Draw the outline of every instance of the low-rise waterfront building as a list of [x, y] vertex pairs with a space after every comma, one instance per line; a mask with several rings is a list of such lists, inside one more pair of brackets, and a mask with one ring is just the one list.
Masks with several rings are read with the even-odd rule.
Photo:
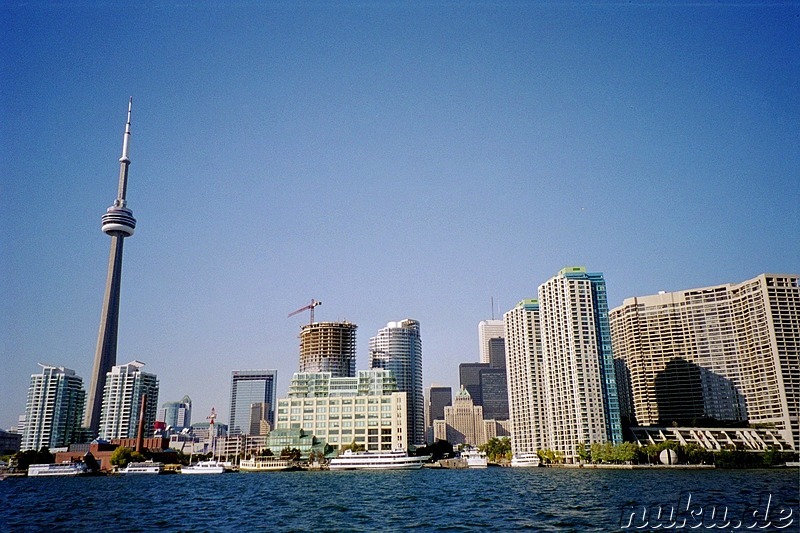
[[358, 371], [356, 377], [333, 377], [330, 372], [294, 374], [289, 390], [289, 397], [278, 400], [276, 430], [301, 429], [335, 447], [342, 447], [354, 442], [374, 451], [383, 450], [408, 449], [407, 396], [405, 392], [398, 392], [394, 374], [388, 370]]
[[0, 430], [0, 455], [10, 455], [19, 451], [21, 442], [22, 435], [18, 433]]
[[641, 446], [666, 442], [676, 442], [683, 445], [694, 444], [710, 451], [733, 450], [760, 451], [776, 450], [789, 451], [793, 449], [780, 432], [770, 428], [730, 428], [676, 427], [634, 427], [630, 428], [635, 442]]

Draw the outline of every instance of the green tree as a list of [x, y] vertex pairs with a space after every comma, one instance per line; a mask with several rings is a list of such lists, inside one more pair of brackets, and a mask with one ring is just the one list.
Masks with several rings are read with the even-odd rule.
[[510, 439], [507, 437], [498, 438], [493, 436], [488, 442], [481, 446], [479, 446], [479, 451], [486, 453], [488, 460], [492, 462], [500, 462], [511, 459], [511, 450]]
[[120, 446], [116, 449], [115, 449], [110, 458], [111, 464], [121, 469], [126, 467], [131, 462], [140, 462], [145, 460], [145, 458], [141, 453], [134, 451], [130, 448]]
[[284, 459], [299, 460], [301, 456], [300, 450], [296, 448], [292, 448], [287, 445], [281, 451], [280, 457]]
[[564, 457], [561, 452], [549, 449], [537, 450], [537, 455], [539, 456], [540, 460], [543, 464], [555, 464], [564, 462]]
[[435, 442], [423, 447], [418, 447], [415, 451], [415, 456], [430, 456], [432, 461], [437, 461], [444, 458], [452, 456], [454, 449], [452, 444], [445, 440], [438, 440]]

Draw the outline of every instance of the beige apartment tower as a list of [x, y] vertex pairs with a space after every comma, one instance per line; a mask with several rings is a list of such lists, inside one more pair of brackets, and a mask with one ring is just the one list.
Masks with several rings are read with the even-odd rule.
[[796, 450], [800, 445], [798, 414], [800, 410], [800, 275], [763, 274], [741, 283], [721, 285], [626, 299], [621, 306], [610, 312], [613, 348], [621, 383], [627, 382], [628, 402], [622, 400], [624, 415], [634, 425], [689, 425], [742, 422], [774, 430]]
[[356, 335], [357, 325], [349, 322], [316, 322], [302, 326], [300, 336], [300, 372], [330, 372], [333, 377], [355, 377], [356, 349]]
[[545, 448], [545, 430], [547, 418], [544, 413], [544, 403], [542, 399], [543, 388], [541, 331], [539, 323], [539, 300], [529, 299], [522, 301], [504, 315], [506, 346], [506, 369], [508, 381], [509, 417], [511, 424], [511, 447], [514, 455], [535, 453], [539, 450]]

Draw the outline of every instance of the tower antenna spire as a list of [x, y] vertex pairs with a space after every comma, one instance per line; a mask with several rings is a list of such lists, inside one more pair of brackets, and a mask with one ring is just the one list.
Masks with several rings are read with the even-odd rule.
[[126, 207], [126, 198], [128, 171], [128, 167], [130, 164], [130, 160], [128, 156], [129, 144], [131, 133], [132, 95], [129, 100], [125, 130], [123, 138], [122, 154], [120, 160], [120, 171], [119, 178], [118, 201], [115, 205]]

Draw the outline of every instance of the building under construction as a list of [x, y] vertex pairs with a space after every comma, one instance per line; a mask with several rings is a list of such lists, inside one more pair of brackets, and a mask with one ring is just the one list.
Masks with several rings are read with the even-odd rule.
[[357, 325], [349, 322], [318, 322], [302, 326], [300, 334], [300, 372], [331, 372], [332, 377], [354, 377], [356, 361], [356, 333]]

